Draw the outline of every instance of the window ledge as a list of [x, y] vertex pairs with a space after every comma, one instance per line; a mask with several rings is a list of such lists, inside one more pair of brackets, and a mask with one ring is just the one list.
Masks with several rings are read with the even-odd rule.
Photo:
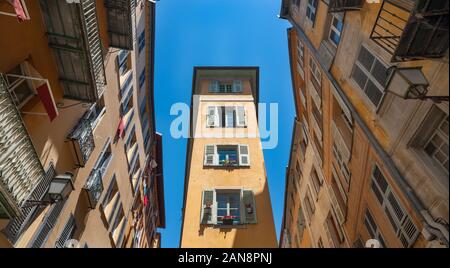
[[223, 225], [215, 224], [211, 226], [215, 229], [246, 229], [247, 227], [247, 225], [245, 224], [227, 225]]
[[243, 169], [250, 168], [250, 166], [229, 166], [213, 165], [204, 165], [204, 168], [217, 169], [222, 169], [226, 170], [235, 169]]

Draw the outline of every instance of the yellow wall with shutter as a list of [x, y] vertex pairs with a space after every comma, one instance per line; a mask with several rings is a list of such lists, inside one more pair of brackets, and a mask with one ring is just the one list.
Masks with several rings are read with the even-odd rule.
[[[193, 140], [191, 164], [188, 176], [187, 193], [185, 205], [184, 222], [181, 239], [181, 247], [187, 248], [248, 247], [277, 247], [277, 242], [269, 193], [261, 142], [259, 138], [256, 111], [252, 96], [249, 89], [250, 83], [244, 83], [244, 95], [219, 94], [193, 95], [194, 102], [198, 101], [199, 105], [194, 107], [193, 113], [196, 138]], [[222, 229], [207, 225], [201, 225], [202, 191], [216, 188], [241, 188], [253, 191], [256, 205], [257, 224], [248, 224], [231, 228]], [[220, 167], [204, 167], [204, 156], [205, 146], [210, 144], [245, 144], [249, 146], [250, 160], [250, 167], [239, 167], [232, 169], [227, 169]], [[207, 106], [226, 106], [240, 105], [245, 106], [247, 117], [247, 128], [228, 129], [218, 128], [206, 128]], [[230, 138], [217, 137], [217, 135], [233, 135], [234, 131], [234, 137]], [[202, 89], [207, 90], [207, 82], [203, 80]], [[253, 132], [256, 137], [248, 138], [248, 132]], [[245, 136], [237, 139], [236, 134]], [[201, 138], [205, 135], [209, 138]]]

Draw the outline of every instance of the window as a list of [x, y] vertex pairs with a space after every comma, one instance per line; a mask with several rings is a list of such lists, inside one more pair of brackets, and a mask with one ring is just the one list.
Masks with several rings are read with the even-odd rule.
[[117, 61], [118, 63], [119, 69], [119, 73], [120, 75], [124, 75], [127, 71], [131, 69], [131, 65], [130, 68], [128, 65], [130, 64], [129, 59], [129, 51], [127, 50], [120, 50], [120, 53], [119, 51]]
[[306, 14], [307, 18], [313, 23], [314, 26], [315, 20], [317, 9], [318, 4], [319, 0], [308, 0]]
[[233, 225], [240, 223], [240, 192], [234, 192], [229, 193], [225, 192], [216, 192], [217, 210], [217, 224], [223, 224], [225, 217], [231, 217]]
[[330, 29], [328, 37], [332, 44], [333, 44], [336, 46], [339, 44], [343, 27], [343, 20], [341, 15], [334, 13], [331, 19], [331, 22]]
[[304, 199], [304, 203], [305, 205], [307, 218], [309, 219], [309, 223], [311, 223], [312, 217], [315, 211], [315, 205], [311, 198], [311, 192], [309, 188], [308, 189], [306, 195]]
[[384, 87], [386, 82], [387, 76], [387, 66], [373, 55], [365, 46], [361, 46], [359, 54], [354, 66], [353, 71], [351, 75], [352, 78], [360, 88], [367, 96], [372, 103], [378, 108], [384, 95]]
[[248, 145], [205, 145], [205, 157], [204, 166], [225, 166], [229, 167], [246, 166], [250, 166], [249, 150]]
[[304, 47], [303, 43], [299, 40], [297, 40], [297, 52], [298, 56], [297, 61], [298, 66], [298, 71], [302, 78], [305, 79], [304, 66]]
[[227, 128], [246, 127], [247, 125], [247, 121], [246, 114], [244, 106], [209, 106], [207, 110], [207, 117], [206, 121], [207, 127]]
[[319, 176], [315, 167], [313, 167], [310, 174], [313, 187], [316, 198], [317, 200], [320, 191], [320, 187], [321, 187], [323, 183], [323, 179], [320, 177]]
[[228, 189], [216, 189], [214, 190], [204, 190], [202, 196], [202, 203], [201, 224], [226, 225], [253, 224], [257, 223], [254, 196], [252, 190]]
[[140, 55], [141, 51], [145, 48], [145, 29], [144, 32], [143, 30], [139, 36], [138, 41], [138, 49]]
[[139, 77], [139, 89], [141, 89], [145, 83], [146, 77], [146, 68], [144, 68], [141, 72], [141, 73]]
[[104, 96], [102, 95], [101, 99], [100, 99], [95, 103], [91, 106], [91, 108], [87, 111], [86, 118], [87, 119], [90, 121], [92, 129], [95, 129], [101, 119], [105, 113], [106, 111], [106, 109], [104, 101]]
[[417, 238], [419, 231], [408, 214], [389, 184], [378, 166], [375, 163], [372, 173], [372, 179], [371, 188], [379, 202], [394, 231], [404, 247], [410, 247], [414, 243]]
[[335, 247], [339, 247], [340, 245], [344, 240], [343, 232], [342, 232], [341, 228], [337, 222], [331, 211], [328, 214], [324, 227], [331, 245]]
[[238, 165], [238, 161], [237, 156], [238, 158], [237, 146], [229, 146], [231, 147], [225, 146], [220, 146], [217, 148], [219, 159], [219, 165], [225, 166], [226, 165], [230, 165], [234, 166]]
[[116, 175], [114, 174], [111, 179], [108, 189], [104, 195], [103, 200], [101, 204], [102, 210], [108, 226], [112, 224], [114, 218], [114, 214], [118, 207], [120, 202], [120, 192], [119, 192], [116, 180]]
[[344, 158], [342, 154], [342, 146], [340, 150], [337, 145], [336, 142], [333, 142], [332, 148], [332, 152], [336, 162], [337, 166], [337, 170], [339, 170], [340, 174], [342, 174], [348, 185], [350, 182], [351, 172], [350, 172], [347, 161]]
[[321, 237], [319, 237], [318, 242], [318, 248], [324, 248], [323, 242]]
[[385, 242], [381, 233], [379, 230], [377, 225], [373, 217], [368, 209], [366, 209], [364, 221], [365, 226], [369, 234], [371, 239], [377, 239], [380, 243], [383, 248], [387, 247], [386, 246]]
[[319, 68], [317, 63], [314, 61], [312, 57], [310, 57], [309, 62], [309, 67], [312, 78], [311, 81], [313, 85], [316, 90], [317, 94], [321, 97], [322, 96], [321, 83], [322, 75], [321, 77], [321, 72]]
[[75, 232], [76, 228], [76, 223], [73, 214], [70, 214], [69, 218], [67, 222], [59, 236], [55, 244], [55, 247], [58, 248], [62, 248], [64, 247], [66, 242], [74, 237]]
[[221, 81], [216, 80], [212, 80], [209, 84], [209, 90], [208, 88], [209, 93], [238, 93], [242, 92], [243, 88], [242, 82], [241, 80]]
[[99, 169], [102, 175], [102, 177], [104, 177], [106, 173], [108, 167], [111, 162], [112, 158], [111, 141], [111, 140], [109, 137], [105, 144], [95, 165], [94, 169]]
[[437, 163], [448, 175], [449, 173], [449, 116], [439, 109], [438, 108], [434, 108], [437, 113], [440, 113], [437, 118], [436, 126], [433, 131], [428, 140], [425, 144], [423, 148], [427, 155]]

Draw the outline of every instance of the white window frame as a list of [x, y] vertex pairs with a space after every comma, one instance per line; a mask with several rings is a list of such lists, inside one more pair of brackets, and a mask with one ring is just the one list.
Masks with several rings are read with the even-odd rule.
[[[387, 69], [389, 68], [389, 65], [387, 64], [370, 49], [368, 45], [362, 44], [357, 54], [350, 76], [351, 79], [358, 88], [364, 93], [365, 97], [369, 100], [370, 104], [374, 106], [377, 110], [380, 108], [386, 93], [384, 86], [380, 84], [377, 80], [372, 74], [372, 72], [377, 60], [381, 64]], [[367, 70], [365, 66], [359, 62], [358, 58], [363, 47], [366, 50], [374, 57], [374, 61], [373, 61], [371, 66], [371, 70]], [[378, 104], [373, 103], [369, 97], [367, 93], [367, 86], [369, 79], [381, 93], [381, 96]], [[367, 79], [363, 89], [362, 89], [354, 78], [353, 74], [355, 69], [357, 65], [361, 71], [366, 75]]]
[[[225, 146], [234, 147], [236, 148], [238, 164], [234, 166], [229, 166], [233, 168], [243, 167], [247, 167], [251, 165], [250, 158], [250, 146], [246, 144], [207, 144], [206, 146], [205, 144], [204, 155], [204, 166], [229, 167], [225, 165], [221, 165], [219, 162], [219, 158], [218, 147]], [[243, 148], [246, 148], [248, 154], [246, 154], [242, 153]], [[244, 163], [243, 157], [247, 157], [247, 163]], [[212, 147], [214, 147], [214, 153], [211, 152]]]
[[[400, 200], [397, 195], [393, 190], [390, 184], [379, 165], [375, 163], [373, 166], [371, 174], [371, 184], [372, 192], [378, 202], [381, 202], [380, 205], [398, 239], [403, 243], [405, 247], [410, 247], [416, 240], [419, 234], [419, 230], [412, 220], [411, 217]], [[386, 189], [383, 193], [383, 189], [379, 185], [377, 181], [374, 176], [375, 169], [378, 169], [384, 180], [386, 184]], [[382, 200], [379, 200], [377, 195], [374, 193], [377, 188], [382, 197]], [[408, 234], [408, 231], [413, 231], [413, 233]], [[405, 235], [411, 236], [406, 238]], [[400, 219], [397, 217], [401, 217]]]
[[[319, 0], [307, 0], [307, 7], [305, 15], [308, 20], [314, 25], [317, 18], [317, 11], [319, 4]], [[308, 16], [307, 12], [308, 8], [310, 10], [310, 14], [314, 14], [314, 19], [313, 19], [309, 16]], [[315, 7], [314, 6], [313, 4], [314, 2], [317, 3]], [[312, 3], [309, 2], [311, 1]]]
[[[438, 159], [435, 156], [437, 152], [441, 152], [444, 156], [446, 154], [440, 151], [442, 151], [443, 146], [444, 147], [448, 147], [449, 145], [449, 135], [445, 133], [441, 130], [442, 125], [443, 125], [446, 121], [448, 126], [449, 115], [444, 112], [441, 110], [445, 115], [441, 120], [438, 125], [431, 134], [430, 136], [424, 144], [422, 149], [423, 149], [426, 155], [432, 159], [434, 163], [435, 163], [448, 175], [449, 175], [449, 171], [445, 165]], [[442, 143], [439, 148], [436, 148], [435, 152], [431, 155], [426, 152], [425, 148], [431, 143], [435, 136], [439, 136], [439, 138], [443, 141], [443, 145]], [[448, 163], [449, 159], [448, 150], [447, 152], [446, 159], [445, 159]], [[434, 144], [432, 145], [436, 147]]]
[[[328, 32], [328, 39], [331, 44], [336, 47], [339, 45], [341, 38], [342, 31], [343, 29], [341, 31], [337, 28], [333, 24], [335, 20], [340, 21], [342, 25], [342, 27], [344, 27], [343, 23], [344, 23], [342, 14], [337, 13], [333, 13], [331, 17], [330, 28]], [[339, 40], [338, 44], [335, 43], [331, 37], [332, 32], [334, 32], [338, 37], [339, 35]]]

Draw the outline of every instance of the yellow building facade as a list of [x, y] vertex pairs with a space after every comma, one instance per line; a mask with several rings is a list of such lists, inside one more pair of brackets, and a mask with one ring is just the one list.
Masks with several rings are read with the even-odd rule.
[[276, 247], [277, 243], [261, 143], [259, 136], [257, 113], [259, 68], [250, 67], [195, 67], [194, 72], [193, 91], [191, 109], [191, 136], [188, 142], [182, 228], [180, 246], [184, 248], [221, 248]]
[[[368, 239], [376, 239], [381, 247], [448, 247], [448, 197], [448, 129], [448, 77], [448, 23], [444, 17], [448, 15], [448, 1], [436, 1], [431, 5], [422, 1], [315, 1], [287, 0], [282, 3], [281, 16], [294, 26], [288, 30], [289, 51], [296, 112], [289, 165], [286, 174], [285, 208], [280, 243], [280, 247], [364, 247]], [[399, 75], [414, 70], [414, 86], [421, 87], [417, 79], [423, 76], [427, 82], [425, 95], [400, 96], [398, 92], [409, 86], [398, 82]], [[424, 15], [420, 20], [417, 14]]]

